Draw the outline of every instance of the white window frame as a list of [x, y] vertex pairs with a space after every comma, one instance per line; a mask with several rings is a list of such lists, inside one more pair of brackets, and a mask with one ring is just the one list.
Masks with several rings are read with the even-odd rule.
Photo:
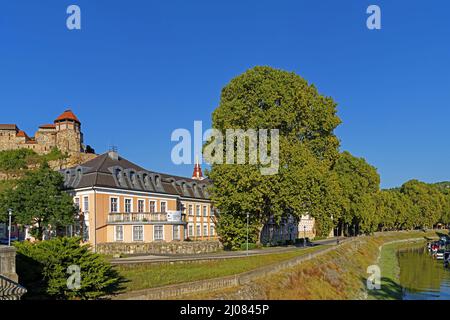
[[79, 197], [75, 197], [74, 200], [74, 204], [78, 211], [79, 209], [79, 212], [81, 208], [80, 205], [80, 199]]
[[194, 216], [194, 208], [192, 204], [189, 204], [188, 207], [188, 215], [190, 216]]
[[208, 215], [208, 213], [207, 206], [205, 205], [202, 206], [202, 211], [203, 217], [207, 217]]
[[209, 232], [208, 233], [209, 229], [208, 231], [208, 226], [207, 224], [203, 224], [203, 236], [208, 236]]
[[196, 205], [195, 209], [196, 209], [195, 213], [196, 217], [201, 217], [201, 207], [200, 205]]
[[[146, 203], [145, 199], [143, 199], [139, 198], [138, 200], [137, 198], [137, 211], [138, 213], [142, 213], [146, 212]], [[139, 202], [142, 202], [143, 204], [143, 211], [141, 212], [139, 212]]]
[[188, 227], [188, 235], [189, 237], [193, 237], [194, 235], [194, 228], [193, 224], [189, 224]]
[[210, 227], [210, 236], [215, 236], [215, 226], [211, 224]]
[[[124, 213], [128, 213], [133, 213], [133, 199], [131, 198], [124, 198]], [[128, 212], [127, 211], [126, 209], [127, 205], [127, 200], [130, 200], [130, 211]]]
[[[168, 205], [167, 201], [160, 201], [160, 212], [167, 212], [168, 210]], [[165, 211], [162, 211], [162, 206], [163, 202], [165, 205]]]
[[[178, 225], [174, 224], [172, 228], [172, 239], [174, 240], [178, 240], [182, 239], [180, 237], [180, 225]], [[175, 233], [175, 228], [177, 228], [177, 233]], [[175, 236], [176, 234], [176, 238]]]
[[[115, 225], [114, 228], [114, 241], [117, 242], [123, 242], [124, 234], [124, 226], [122, 225]], [[118, 239], [117, 236], [117, 229], [119, 226], [122, 230], [122, 239]]]
[[[135, 242], [144, 242], [145, 237], [144, 230], [144, 226], [142, 225], [132, 225], [132, 241]], [[134, 228], [136, 227], [141, 227], [142, 229], [142, 239], [140, 240], [136, 240], [135, 237]]]
[[[89, 212], [89, 196], [83, 196], [83, 212]], [[87, 207], [86, 205], [87, 202]]]
[[[153, 199], [149, 199], [149, 212], [152, 213], [156, 213], [157, 211], [157, 200]], [[154, 202], [154, 210], [153, 212], [151, 211], [152, 205], [151, 207], [151, 202]]]
[[[109, 199], [109, 207], [110, 207], [109, 209], [110, 213], [119, 213], [120, 211], [120, 199], [119, 197], [111, 196]], [[112, 199], [116, 199], [117, 201], [116, 209], [117, 209], [116, 211], [112, 211]]]
[[[154, 225], [153, 228], [153, 240], [156, 241], [163, 241], [164, 239], [164, 225]], [[157, 227], [161, 227], [162, 229], [162, 238], [160, 239], [156, 239], [156, 229]]]
[[[196, 233], [195, 235], [196, 237], [200, 237], [202, 236], [201, 233], [202, 229], [201, 231], [201, 226], [200, 224], [196, 224], [196, 228], [195, 229]], [[198, 232], [199, 231], [201, 232]]]

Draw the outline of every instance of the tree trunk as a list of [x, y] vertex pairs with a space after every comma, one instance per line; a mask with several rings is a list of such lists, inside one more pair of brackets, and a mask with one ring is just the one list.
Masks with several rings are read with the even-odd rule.
[[261, 239], [262, 231], [264, 227], [264, 224], [260, 225], [258, 228], [258, 232], [257, 245], [261, 245], [262, 243], [261, 244]]

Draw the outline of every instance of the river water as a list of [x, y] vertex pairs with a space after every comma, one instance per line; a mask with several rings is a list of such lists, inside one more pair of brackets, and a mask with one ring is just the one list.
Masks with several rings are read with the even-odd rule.
[[399, 264], [400, 268], [400, 284], [403, 289], [403, 300], [450, 300], [450, 268], [444, 268], [442, 260], [434, 260], [424, 247], [419, 248], [415, 247], [398, 253]]

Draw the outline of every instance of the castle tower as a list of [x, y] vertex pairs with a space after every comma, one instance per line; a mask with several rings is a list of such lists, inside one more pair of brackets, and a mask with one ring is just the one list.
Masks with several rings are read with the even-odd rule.
[[193, 176], [192, 174], [192, 179], [199, 180], [203, 180], [204, 178], [202, 174], [202, 170], [201, 167], [199, 163], [198, 156], [196, 156], [196, 163], [194, 167]]
[[69, 108], [68, 110], [64, 111], [61, 115], [54, 120], [54, 123], [56, 131], [56, 145], [61, 151], [71, 153], [78, 153], [83, 151], [83, 136], [81, 132], [81, 122]]

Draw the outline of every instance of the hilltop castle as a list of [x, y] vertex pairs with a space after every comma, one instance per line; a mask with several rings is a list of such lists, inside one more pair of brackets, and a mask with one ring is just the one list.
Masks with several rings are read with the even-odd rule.
[[93, 153], [93, 150], [89, 147], [86, 148], [83, 142], [83, 135], [81, 131], [81, 123], [71, 110], [67, 110], [55, 119], [53, 124], [47, 124], [41, 125], [33, 137], [29, 136], [15, 124], [0, 124], [0, 151], [23, 148], [27, 148], [33, 150], [39, 154], [46, 154], [56, 147], [63, 152], [73, 155], [86, 152]]

